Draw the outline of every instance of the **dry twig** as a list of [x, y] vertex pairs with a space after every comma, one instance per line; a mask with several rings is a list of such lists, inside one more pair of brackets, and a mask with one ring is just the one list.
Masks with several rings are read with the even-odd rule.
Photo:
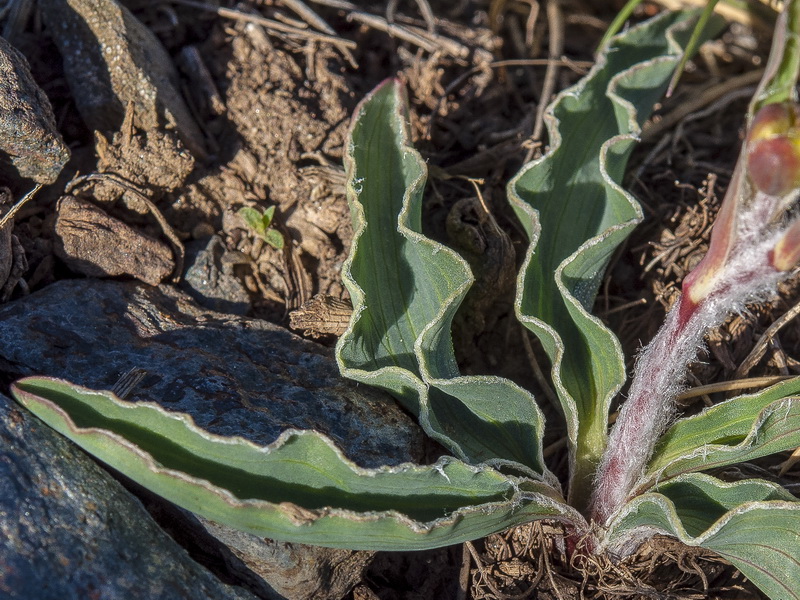
[[34, 188], [23, 196], [15, 205], [11, 207], [7, 213], [0, 218], [0, 230], [6, 225], [27, 202], [33, 198], [42, 187], [42, 184], [36, 184]]
[[676, 400], [680, 402], [696, 397], [714, 393], [763, 388], [785, 381], [792, 378], [792, 376], [769, 376], [735, 380], [715, 383], [696, 387], [686, 391], [679, 395]]
[[751, 87], [759, 81], [763, 74], [763, 69], [757, 69], [728, 79], [723, 82], [710, 86], [697, 95], [687, 99], [676, 106], [674, 110], [667, 114], [659, 121], [645, 127], [641, 136], [643, 142], [652, 141], [666, 131], [670, 131], [673, 127], [693, 113], [713, 104], [731, 94], [735, 94], [727, 103], [740, 97], [751, 97], [754, 91]]
[[530, 140], [532, 144], [525, 159], [526, 164], [531, 160], [541, 138], [544, 126], [544, 113], [555, 90], [556, 80], [558, 73], [558, 63], [554, 61], [563, 54], [564, 46], [564, 26], [563, 15], [557, 0], [548, 0], [546, 7], [546, 13], [548, 18], [549, 40], [548, 52], [550, 61], [546, 70], [540, 98], [537, 108], [533, 131]]
[[325, 42], [337, 47], [351, 49], [355, 49], [357, 45], [353, 41], [334, 36], [318, 33], [314, 31], [298, 28], [270, 19], [256, 15], [252, 15], [231, 9], [213, 6], [192, 0], [170, 0], [174, 3], [194, 8], [208, 12], [212, 12], [224, 18], [259, 24], [269, 31], [277, 32], [302, 39], [309, 39], [320, 42]]
[[761, 359], [766, 351], [770, 341], [780, 330], [800, 313], [800, 303], [797, 303], [788, 311], [769, 326], [759, 339], [751, 351], [737, 369], [735, 375], [738, 377], [744, 377]]

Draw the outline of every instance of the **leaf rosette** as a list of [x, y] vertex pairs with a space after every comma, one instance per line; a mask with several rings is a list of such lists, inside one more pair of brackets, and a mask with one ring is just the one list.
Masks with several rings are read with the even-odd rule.
[[[455, 315], [473, 280], [468, 263], [452, 250], [422, 234], [421, 209], [428, 168], [410, 140], [406, 97], [398, 80], [387, 80], [358, 104], [346, 146], [347, 195], [354, 226], [353, 246], [341, 273], [355, 308], [348, 328], [337, 344], [336, 359], [344, 376], [388, 391], [418, 420], [424, 431], [450, 454], [433, 463], [365, 469], [348, 460], [329, 438], [317, 432], [288, 430], [269, 446], [209, 434], [187, 417], [148, 403], [133, 403], [51, 378], [28, 378], [13, 384], [14, 397], [41, 419], [113, 467], [171, 501], [214, 520], [269, 538], [346, 548], [414, 550], [454, 544], [537, 519], [560, 520], [570, 537], [567, 547], [624, 557], [654, 533], [670, 534], [686, 544], [708, 548], [727, 558], [773, 598], [800, 598], [800, 502], [776, 483], [755, 479], [730, 483], [704, 472], [800, 446], [800, 378], [718, 404], [697, 415], [673, 421], [665, 410], [633, 463], [617, 462], [614, 451], [637, 446], [630, 436], [608, 437], [609, 406], [625, 381], [624, 359], [617, 338], [591, 311], [608, 260], [643, 216], [637, 201], [621, 187], [627, 161], [645, 119], [674, 76], [690, 36], [691, 13], [665, 13], [610, 39], [591, 71], [578, 84], [560, 93], [545, 114], [551, 147], [543, 157], [525, 166], [508, 185], [509, 199], [530, 241], [518, 278], [515, 312], [519, 320], [538, 337], [553, 366], [551, 373], [566, 426], [571, 470], [566, 495], [543, 457], [544, 417], [532, 393], [500, 377], [461, 375], [455, 359], [450, 330]], [[751, 173], [740, 167], [733, 184], [796, 199], [797, 170], [772, 152], [774, 139], [794, 157], [796, 111], [769, 109], [754, 127], [742, 157], [751, 157]], [[786, 84], [800, 67], [800, 8], [791, 1], [776, 35], [787, 42], [776, 50], [751, 111], [788, 100]], [[714, 287], [732, 245], [712, 241], [712, 251], [685, 289], [687, 301], [699, 307]], [[799, 235], [791, 226], [770, 261], [795, 262]], [[702, 330], [679, 357], [684, 363], [658, 377], [677, 379], [702, 343]], [[736, 210], [728, 208], [715, 228], [718, 241], [731, 231]], [[253, 212], [249, 219], [259, 236], [268, 230], [272, 216]], [[763, 165], [774, 155], [785, 169], [775, 183]], [[619, 466], [624, 464], [622, 483], [604, 487]]]

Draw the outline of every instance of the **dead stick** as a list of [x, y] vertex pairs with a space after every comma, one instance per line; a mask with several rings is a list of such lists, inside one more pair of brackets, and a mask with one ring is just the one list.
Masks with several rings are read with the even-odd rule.
[[269, 30], [295, 35], [300, 37], [328, 43], [350, 49], [354, 49], [358, 46], [355, 42], [338, 37], [323, 34], [290, 26], [261, 16], [251, 15], [230, 9], [212, 6], [191, 0], [172, 0], [173, 3], [215, 13], [221, 17], [259, 24]]
[[42, 188], [42, 184], [37, 184], [34, 188], [22, 197], [0, 220], [0, 231], [7, 224], [22, 207], [26, 203], [35, 196], [38, 191]]
[[736, 376], [742, 377], [748, 373], [762, 357], [766, 351], [769, 341], [777, 334], [779, 330], [800, 313], [800, 303], [797, 303], [788, 311], [770, 325], [759, 339], [747, 357], [742, 362], [736, 372]]

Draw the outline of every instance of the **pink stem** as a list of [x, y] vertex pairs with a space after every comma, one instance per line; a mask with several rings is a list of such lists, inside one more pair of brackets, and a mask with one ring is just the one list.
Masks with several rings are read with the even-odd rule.
[[[624, 502], [642, 474], [658, 438], [667, 426], [673, 415], [674, 398], [684, 377], [687, 364], [695, 357], [698, 346], [702, 339], [702, 331], [698, 337], [696, 328], [687, 327], [698, 308], [683, 294], [667, 317], [664, 324], [650, 344], [640, 356], [627, 400], [623, 405], [609, 439], [608, 448], [615, 451], [606, 453], [598, 471], [597, 484], [591, 510], [591, 518], [598, 523], [604, 523]], [[695, 335], [684, 335], [693, 331]]]
[[703, 338], [708, 329], [721, 325], [729, 314], [743, 310], [748, 302], [765, 298], [773, 294], [779, 281], [786, 275], [775, 268], [772, 262], [772, 251], [781, 233], [755, 235], [749, 232], [763, 222], [758, 206], [744, 215], [746, 223], [724, 264], [715, 265], [716, 273], [699, 302], [692, 301], [691, 280], [689, 288], [685, 283], [683, 293], [652, 341], [642, 352], [638, 360], [628, 397], [620, 412], [597, 471], [596, 485], [590, 508], [590, 518], [599, 524], [604, 525], [629, 498], [641, 480], [659, 437], [666, 431], [675, 415], [675, 399], [682, 390], [688, 366], [703, 346]]

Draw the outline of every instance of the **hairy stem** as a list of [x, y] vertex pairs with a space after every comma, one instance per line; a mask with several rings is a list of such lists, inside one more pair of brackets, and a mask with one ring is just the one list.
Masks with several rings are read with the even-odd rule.
[[[623, 406], [609, 438], [608, 449], [600, 465], [591, 511], [591, 519], [603, 524], [622, 505], [642, 474], [657, 440], [672, 418], [674, 410], [674, 397], [679, 393], [679, 386], [675, 383], [683, 380], [688, 362], [695, 357], [699, 341], [696, 328], [692, 329], [688, 325], [697, 306], [686, 308], [690, 303], [686, 296], [682, 296], [651, 343], [640, 356], [628, 399]], [[682, 335], [687, 331], [692, 331], [692, 335]]]
[[600, 524], [605, 524], [634, 492], [643, 475], [657, 441], [671, 423], [675, 413], [675, 399], [682, 390], [688, 366], [703, 347], [703, 337], [708, 330], [723, 323], [729, 314], [743, 310], [746, 303], [761, 299], [773, 294], [778, 281], [786, 275], [773, 267], [771, 250], [776, 242], [776, 234], [758, 230], [758, 224], [764, 223], [762, 202], [743, 212], [736, 240], [726, 260], [714, 264], [714, 272], [702, 282], [705, 290], [699, 302], [692, 300], [691, 285], [696, 279], [687, 278], [683, 293], [653, 340], [642, 352], [638, 360], [629, 393], [610, 435], [608, 445], [597, 472], [596, 485], [590, 509], [590, 518]]

